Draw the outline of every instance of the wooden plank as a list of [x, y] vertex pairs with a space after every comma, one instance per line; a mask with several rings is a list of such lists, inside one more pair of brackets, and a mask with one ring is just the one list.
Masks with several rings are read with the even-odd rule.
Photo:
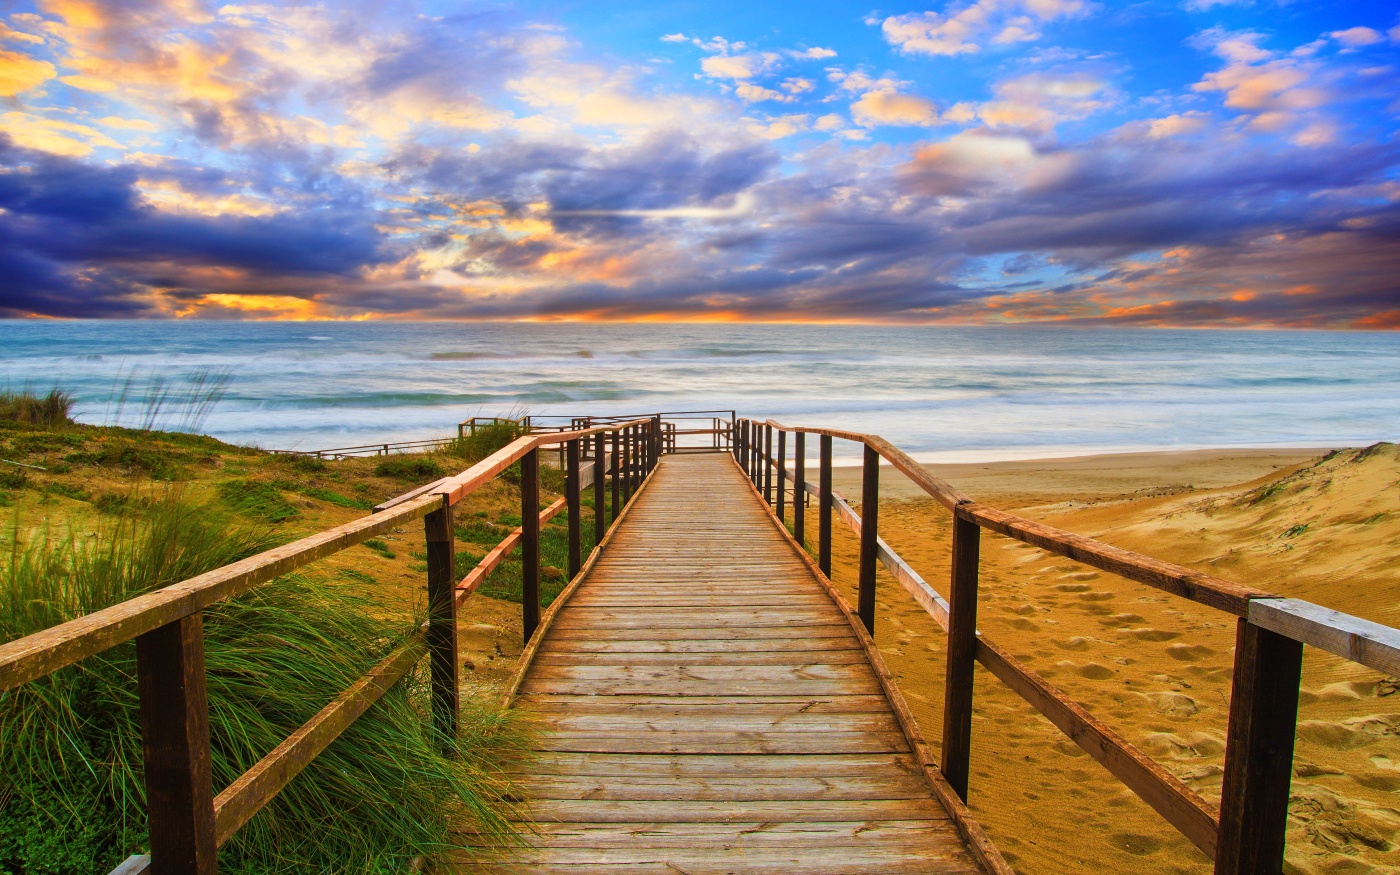
[[655, 666], [745, 665], [749, 666], [770, 665], [813, 664], [819, 663], [832, 665], [849, 664], [863, 665], [866, 661], [863, 652], [854, 646], [847, 648], [828, 651], [805, 651], [781, 650], [777, 651], [727, 650], [685, 653], [659, 651], [646, 653], [576, 651], [558, 648], [537, 652], [535, 663], [544, 665]]
[[[651, 777], [658, 778], [673, 777], [684, 780], [748, 777], [758, 779], [813, 774], [813, 758], [805, 755], [778, 755], [759, 757], [725, 754], [699, 755], [578, 753], [557, 752], [539, 756], [531, 768], [534, 775]], [[907, 754], [856, 754], [822, 759], [821, 777], [874, 777], [904, 774], [918, 776], [919, 765]]]
[[736, 802], [766, 800], [927, 799], [927, 786], [914, 774], [892, 774], [883, 770], [876, 776], [790, 775], [764, 778], [745, 774], [739, 777], [704, 777], [686, 778], [669, 775], [662, 777], [633, 776], [532, 775], [521, 782], [521, 790], [527, 797], [538, 799], [606, 799], [624, 801], [669, 802], [675, 800]]
[[920, 820], [927, 817], [928, 800], [866, 798], [857, 800], [762, 800], [740, 801], [670, 800], [663, 807], [650, 802], [594, 799], [580, 800], [537, 800], [528, 805], [529, 816], [537, 823], [584, 823], [597, 824], [642, 822], [676, 824], [727, 823], [756, 821], [789, 823], [900, 820]]
[[714, 626], [701, 626], [649, 627], [642, 631], [634, 626], [619, 625], [575, 624], [571, 626], [560, 621], [550, 635], [559, 639], [621, 640], [678, 641], [708, 640], [713, 641], [740, 641], [753, 637], [754, 631], [768, 639], [850, 638], [849, 629], [842, 623], [835, 622], [821, 625], [776, 625], [764, 627], [760, 630], [736, 628], [728, 625]]
[[[719, 823], [659, 823], [652, 821], [628, 823], [582, 824], [537, 824], [539, 835], [552, 848], [577, 848], [589, 853], [606, 848], [620, 851], [637, 846], [638, 836], [644, 836], [648, 849], [661, 848], [681, 850], [739, 847], [792, 850], [803, 848], [835, 849], [919, 841], [931, 837], [950, 838], [952, 846], [957, 847], [956, 831], [946, 820], [912, 819], [906, 820], [872, 821], [866, 820], [786, 823], [767, 821]], [[921, 843], [913, 848], [927, 852], [931, 860], [939, 858], [936, 850]], [[603, 859], [617, 859], [622, 855], [614, 854]]]
[[[550, 650], [541, 647], [541, 652], [568, 652], [577, 654], [596, 653], [634, 653], [638, 654], [665, 653], [676, 654], [770, 652], [786, 650], [807, 651], [814, 645], [805, 638], [722, 638], [716, 639], [683, 637], [666, 639], [644, 638], [611, 639], [597, 638], [564, 638], [551, 635], [547, 640]], [[854, 636], [838, 634], [821, 639], [822, 652], [829, 653], [860, 648]]]
[[1155, 810], [1209, 857], [1214, 857], [1217, 837], [1216, 813], [1212, 806], [1167, 770], [1156, 763], [1123, 738], [1005, 652], [986, 640], [978, 640], [977, 659]]
[[614, 731], [586, 732], [551, 731], [536, 742], [536, 750], [544, 752], [555, 751], [608, 753], [704, 755], [730, 753], [750, 756], [792, 754], [815, 756], [835, 756], [866, 753], [901, 753], [909, 750], [903, 734], [897, 730], [882, 732], [871, 731], [847, 732], [809, 730], [804, 732], [713, 731], [675, 732], [656, 731], [626, 734]]
[[375, 514], [319, 533], [19, 639], [0, 645], [0, 692], [11, 689], [179, 619], [194, 614], [223, 599], [235, 596], [301, 567], [424, 516], [442, 504], [440, 496], [422, 496], [382, 514]]
[[879, 694], [843, 694], [816, 696], [781, 695], [763, 696], [722, 695], [701, 697], [658, 697], [645, 695], [600, 697], [587, 695], [564, 695], [528, 692], [521, 695], [519, 702], [544, 714], [566, 710], [572, 714], [615, 714], [624, 709], [643, 717], [653, 713], [690, 713], [696, 715], [695, 719], [705, 719], [706, 711], [732, 715], [785, 713], [792, 714], [859, 714], [887, 712], [887, 703]]
[[138, 687], [149, 836], [153, 875], [214, 875], [217, 871], [217, 858], [202, 623], [202, 614], [192, 614], [139, 636], [136, 641]]
[[1250, 600], [1247, 617], [1250, 623], [1393, 676], [1400, 676], [1400, 630], [1297, 599], [1270, 598]]
[[1303, 650], [1302, 643], [1242, 619], [1237, 622], [1237, 638], [1221, 802], [1218, 851], [1214, 855], [1216, 875], [1276, 875], [1283, 865]]

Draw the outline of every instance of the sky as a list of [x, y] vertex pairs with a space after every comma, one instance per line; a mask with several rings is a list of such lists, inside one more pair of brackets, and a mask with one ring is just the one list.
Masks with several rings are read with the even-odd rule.
[[205, 3], [201, 0], [0, 0], [0, 316], [57, 318], [672, 320], [1400, 329], [1400, 9], [1391, 3], [1291, 0], [965, 0], [880, 7], [836, 1], [460, 2], [361, 0], [310, 5]]

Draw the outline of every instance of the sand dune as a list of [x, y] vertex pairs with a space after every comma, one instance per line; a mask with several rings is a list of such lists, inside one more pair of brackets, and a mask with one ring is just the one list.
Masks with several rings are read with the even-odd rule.
[[[937, 472], [978, 498], [1041, 521], [1285, 595], [1303, 598], [1392, 626], [1400, 623], [1400, 447], [1383, 444], [1303, 459], [1295, 453], [1155, 454], [1106, 459], [1096, 474], [1091, 460], [948, 467]], [[1096, 714], [1212, 802], [1219, 798], [1234, 637], [1233, 617], [984, 533], [979, 628]], [[1148, 807], [990, 675], [979, 673], [971, 805], [1016, 867], [1026, 874], [1098, 870], [1209, 873], [1209, 862]], [[1286, 871], [1311, 875], [1400, 871], [1400, 682], [1309, 648], [1305, 656]], [[881, 577], [876, 637], [931, 742], [941, 728], [942, 634], [889, 577]], [[936, 587], [947, 589], [947, 511], [898, 487], [891, 471], [881, 489], [896, 496], [882, 513], [882, 536]], [[853, 585], [855, 540], [842, 533], [835, 551], [837, 583]], [[859, 495], [850, 471], [837, 478], [849, 497]]]

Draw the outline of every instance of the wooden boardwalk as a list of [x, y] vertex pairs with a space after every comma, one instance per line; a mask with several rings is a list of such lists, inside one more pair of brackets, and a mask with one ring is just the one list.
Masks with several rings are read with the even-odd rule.
[[466, 871], [605, 873], [981, 873], [949, 814], [936, 798], [848, 614], [841, 611], [728, 455], [665, 456], [579, 586], [550, 619], [520, 683], [517, 705], [540, 717], [539, 751], [525, 786], [529, 847], [506, 862], [473, 864]]

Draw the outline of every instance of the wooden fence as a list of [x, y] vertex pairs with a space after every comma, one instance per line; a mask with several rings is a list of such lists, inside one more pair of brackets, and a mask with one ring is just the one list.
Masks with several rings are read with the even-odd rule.
[[[429, 659], [432, 721], [446, 738], [455, 738], [459, 711], [457, 609], [516, 546], [522, 548], [524, 636], [528, 642], [539, 622], [540, 526], [562, 511], [568, 511], [569, 577], [581, 570], [581, 489], [589, 483], [593, 489], [596, 542], [605, 535], [608, 479], [614, 519], [653, 468], [661, 451], [660, 419], [650, 416], [593, 428], [524, 436], [469, 469], [379, 505], [370, 516], [319, 533], [0, 646], [0, 693], [28, 683], [135, 638], [151, 854], [130, 858], [114, 872], [129, 875], [149, 871], [159, 875], [206, 875], [217, 871], [216, 850], [427, 654]], [[218, 795], [213, 793], [201, 611], [210, 606], [417, 519], [423, 519], [427, 546], [428, 619], [411, 639], [379, 663]], [[519, 461], [522, 524], [459, 581], [454, 570], [453, 505]], [[541, 512], [539, 505], [539, 450], [557, 444], [565, 448], [566, 496]], [[589, 444], [594, 463], [585, 467], [581, 460], [583, 443]]]
[[[1400, 675], [1400, 631], [1295, 599], [1285, 598], [1044, 525], [983, 505], [935, 477], [905, 453], [878, 436], [839, 430], [789, 426], [770, 420], [737, 419], [731, 443], [735, 457], [782, 519], [790, 480], [795, 536], [804, 540], [807, 494], [818, 497], [818, 567], [830, 576], [832, 512], [836, 512], [859, 534], [857, 614], [873, 634], [876, 562], [880, 562], [948, 634], [941, 772], [964, 802], [968, 793], [974, 665], [977, 661], [1026, 700], [1214, 861], [1216, 875], [1278, 875], [1282, 868], [1304, 643], [1392, 675]], [[976, 629], [980, 531], [985, 529], [1236, 616], [1236, 646], [1221, 800], [1218, 806], [1203, 797]], [[951, 512], [953, 519], [949, 598], [945, 599], [878, 537], [879, 464], [883, 458]], [[861, 518], [832, 490], [832, 443], [835, 438], [863, 444]], [[817, 485], [806, 481], [807, 435], [819, 437]], [[792, 435], [792, 468], [788, 468], [788, 435]]]

